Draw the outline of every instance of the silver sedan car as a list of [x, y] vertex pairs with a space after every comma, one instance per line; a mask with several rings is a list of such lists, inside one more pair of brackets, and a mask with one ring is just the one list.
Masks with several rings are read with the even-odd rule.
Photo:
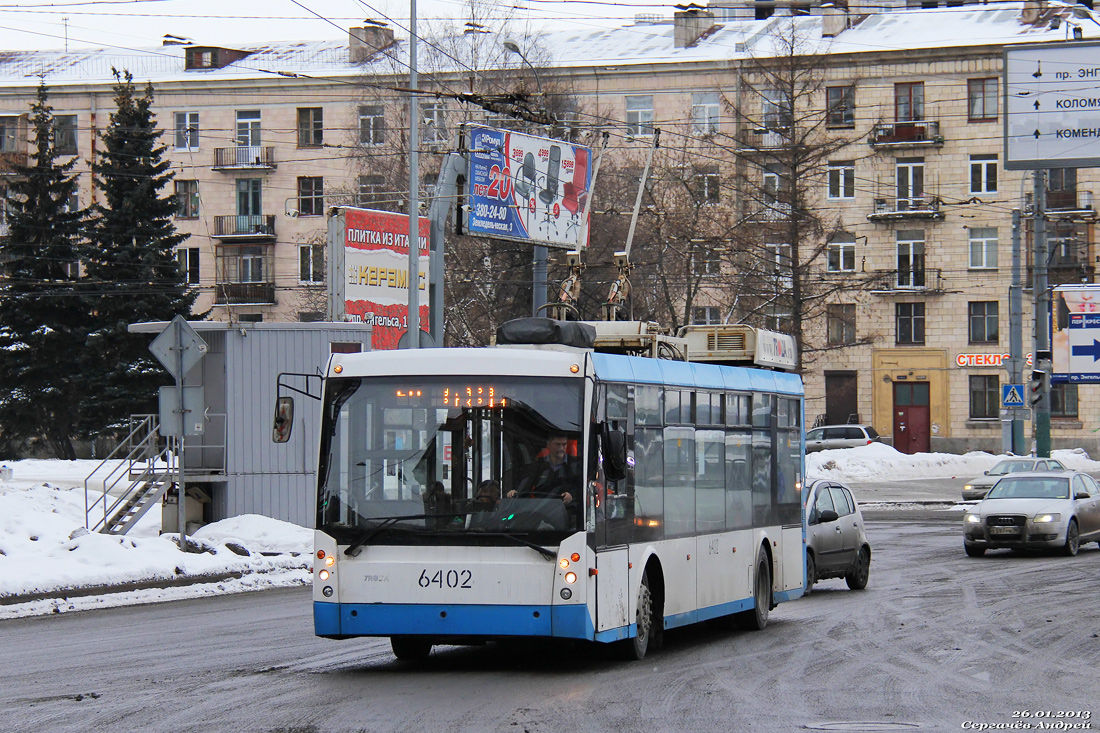
[[1063, 472], [1034, 472], [1009, 474], [996, 483], [983, 500], [968, 509], [964, 516], [964, 546], [967, 556], [981, 556], [987, 549], [1006, 548], [1018, 549], [1031, 548], [1061, 549], [1065, 555], [1076, 555], [1081, 543], [1100, 540], [1100, 486], [1089, 474], [1067, 471]]
[[803, 498], [807, 521], [806, 592], [810, 591], [817, 581], [829, 578], [843, 577], [851, 590], [862, 590], [868, 585], [871, 550], [866, 534], [864, 522], [859, 506], [848, 488], [838, 482], [826, 480], [809, 480], [803, 488]]
[[1000, 461], [982, 475], [969, 480], [964, 484], [961, 497], [965, 500], [981, 500], [988, 491], [1000, 478], [1009, 473], [1025, 471], [1055, 471], [1066, 470], [1065, 466], [1057, 459], [1029, 457], [1024, 456], [1006, 459]]

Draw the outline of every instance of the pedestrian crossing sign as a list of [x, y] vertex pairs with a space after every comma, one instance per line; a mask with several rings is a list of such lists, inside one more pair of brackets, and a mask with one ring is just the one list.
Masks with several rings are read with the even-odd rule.
[[1024, 394], [1024, 388], [1022, 384], [1006, 384], [1002, 386], [1002, 404], [1003, 408], [1020, 407], [1025, 407]]

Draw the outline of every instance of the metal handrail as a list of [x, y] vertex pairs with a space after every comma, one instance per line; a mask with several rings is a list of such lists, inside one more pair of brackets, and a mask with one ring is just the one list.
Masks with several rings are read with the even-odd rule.
[[[174, 442], [169, 440], [163, 449], [158, 449], [157, 442], [159, 425], [157, 416], [153, 415], [133, 416], [139, 419], [138, 423], [110, 454], [97, 465], [84, 481], [86, 528], [94, 532], [106, 525], [108, 519], [119, 506], [133, 496], [135, 488], [157, 475], [157, 464], [161, 462], [167, 467], [166, 474], [175, 468]], [[104, 476], [102, 494], [92, 501], [90, 484], [97, 474], [111, 462], [116, 462]], [[124, 480], [130, 482], [130, 486], [109, 506], [108, 499], [111, 490]], [[136, 483], [133, 479], [133, 468], [138, 463], [146, 464]], [[99, 507], [102, 511], [102, 519], [92, 523], [92, 514]]]

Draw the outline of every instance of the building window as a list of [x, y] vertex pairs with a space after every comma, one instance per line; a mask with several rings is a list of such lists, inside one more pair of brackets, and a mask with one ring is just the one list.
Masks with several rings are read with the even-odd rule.
[[423, 125], [421, 129], [422, 140], [426, 143], [433, 145], [443, 144], [447, 139], [448, 135], [446, 123], [446, 108], [444, 103], [440, 102], [421, 103], [420, 109]]
[[324, 129], [322, 108], [299, 108], [297, 112], [298, 124], [298, 147], [317, 147], [323, 145], [323, 135]]
[[968, 120], [973, 121], [983, 121], [996, 120], [998, 116], [998, 78], [972, 79], [968, 80]]
[[924, 174], [924, 158], [899, 158], [896, 162], [896, 211], [905, 211], [924, 206], [924, 192], [923, 188]]
[[702, 277], [719, 275], [721, 271], [721, 260], [720, 253], [711, 247], [700, 245], [696, 245], [691, 252], [691, 257], [692, 271], [694, 275]]
[[176, 150], [199, 150], [199, 112], [175, 112], [174, 146]]
[[702, 325], [722, 323], [721, 308], [714, 306], [706, 306], [702, 307], [694, 307], [692, 310], [692, 323]]
[[653, 99], [652, 95], [625, 96], [626, 120], [626, 134], [638, 137], [651, 137], [653, 133]]
[[265, 257], [261, 247], [245, 247], [241, 249], [239, 260], [239, 277], [238, 282], [245, 283], [265, 283]]
[[[793, 286], [792, 269], [792, 249], [789, 244], [773, 243], [763, 245], [766, 252], [766, 266], [769, 274], [773, 279], [777, 289], [788, 289]], [[790, 317], [788, 312], [784, 317]]]
[[793, 105], [788, 95], [778, 90], [766, 90], [762, 92], [763, 102], [763, 125], [767, 130], [788, 129], [793, 125]]
[[1078, 401], [1078, 385], [1074, 383], [1053, 383], [1050, 389], [1051, 417], [1066, 418], [1079, 418]]
[[259, 146], [261, 143], [261, 114], [259, 110], [236, 111], [237, 145], [241, 147], [248, 147]]
[[380, 105], [369, 105], [359, 107], [359, 142], [364, 145], [383, 145], [385, 128], [384, 119], [384, 107]]
[[298, 177], [298, 200], [299, 216], [322, 216], [324, 212], [323, 177]]
[[829, 345], [842, 345], [855, 343], [856, 338], [856, 330], [855, 326], [856, 310], [855, 304], [829, 304], [827, 308], [827, 340]]
[[199, 260], [199, 248], [195, 247], [183, 248], [177, 248], [177, 259], [186, 284], [191, 285], [198, 285], [200, 277]]
[[828, 167], [829, 199], [850, 199], [855, 197], [855, 178], [854, 161], [830, 162]]
[[19, 123], [20, 121], [19, 117], [13, 116], [0, 116], [0, 152], [4, 153], [19, 152], [23, 150], [23, 141], [20, 136], [19, 131], [20, 127]]
[[997, 229], [992, 227], [969, 228], [969, 269], [996, 269], [998, 265], [998, 238]]
[[997, 301], [981, 302], [968, 302], [969, 326], [969, 343], [997, 343], [999, 338], [998, 331], [999, 305]]
[[827, 248], [827, 272], [855, 272], [855, 238], [842, 238], [838, 237], [828, 243]]
[[996, 193], [998, 183], [997, 179], [998, 157], [995, 153], [988, 155], [970, 155], [970, 193]]
[[854, 127], [854, 85], [829, 87], [826, 89], [827, 99], [827, 126], [834, 128], [849, 128]]
[[324, 252], [323, 245], [315, 244], [299, 245], [300, 272], [299, 281], [304, 284], [323, 283], [326, 278]]
[[237, 215], [239, 216], [259, 218], [262, 214], [262, 179], [237, 179], [236, 183], [237, 193]]
[[241, 313], [236, 316], [238, 323], [261, 323], [265, 321], [262, 313]]
[[359, 175], [357, 179], [357, 194], [356, 205], [363, 207], [374, 207], [391, 205], [395, 202], [390, 200], [385, 189], [385, 180], [383, 175], [377, 174], [370, 174], [366, 175]]
[[77, 115], [56, 115], [54, 119], [55, 131], [55, 146], [59, 155], [78, 155]]
[[199, 207], [200, 203], [197, 180], [175, 180], [175, 191], [177, 206], [177, 218], [184, 219], [197, 219], [200, 215]]
[[693, 92], [692, 97], [692, 109], [691, 114], [694, 133], [698, 135], [711, 135], [717, 133], [719, 128], [719, 116], [720, 112], [719, 95], [717, 91], [710, 92]]
[[969, 379], [970, 407], [969, 418], [974, 419], [984, 419], [999, 418], [1001, 397], [1000, 392], [999, 379], [998, 375], [971, 375]]
[[923, 230], [898, 230], [896, 234], [897, 269], [897, 287], [902, 288], [923, 288], [925, 284], [925, 272], [924, 253], [925, 243]]
[[900, 345], [925, 344], [925, 303], [896, 303], [896, 343]]
[[915, 122], [924, 120], [924, 82], [914, 82], [912, 83], [901, 83], [895, 84], [895, 122]]
[[720, 202], [720, 178], [717, 168], [708, 168], [696, 172], [693, 177], [692, 186], [692, 193], [695, 205], [712, 205]]

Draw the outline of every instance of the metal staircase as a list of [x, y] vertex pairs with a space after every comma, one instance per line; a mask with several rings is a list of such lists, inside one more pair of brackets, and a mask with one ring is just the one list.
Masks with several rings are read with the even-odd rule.
[[110, 455], [103, 459], [85, 480], [86, 528], [103, 534], [124, 535], [139, 519], [158, 503], [173, 483], [176, 472], [176, 441], [172, 436], [162, 443], [159, 438], [159, 423], [157, 415], [140, 415], [131, 417], [131, 430]]

